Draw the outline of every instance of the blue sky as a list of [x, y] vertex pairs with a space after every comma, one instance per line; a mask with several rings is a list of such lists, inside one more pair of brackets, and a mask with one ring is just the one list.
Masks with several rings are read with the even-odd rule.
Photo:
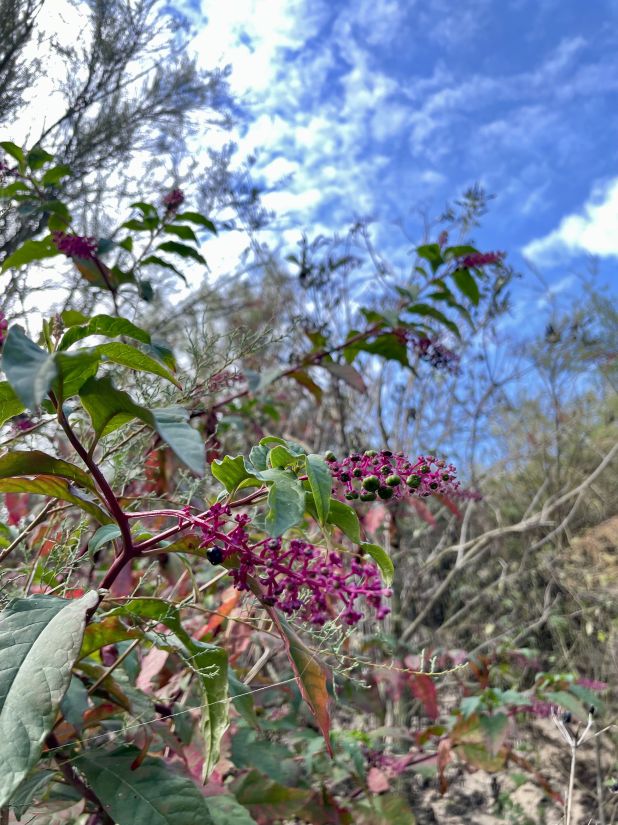
[[290, 242], [302, 231], [339, 231], [360, 215], [376, 218], [380, 244], [396, 256], [410, 247], [397, 224], [402, 222], [412, 240], [422, 238], [422, 215], [435, 216], [470, 184], [478, 182], [496, 196], [476, 238], [482, 247], [507, 250], [511, 262], [521, 268], [525, 254], [558, 289], [571, 283], [575, 272], [586, 270], [588, 256], [597, 256], [607, 281], [613, 274], [618, 255], [618, 0], [460, 0], [333, 0], [230, 0], [202, 0], [202, 22], [194, 45], [204, 65], [232, 64], [232, 88], [243, 104], [246, 120], [237, 137], [241, 155], [256, 153], [259, 172], [270, 185], [289, 175], [281, 191], [266, 195], [266, 204], [277, 212], [277, 227]]

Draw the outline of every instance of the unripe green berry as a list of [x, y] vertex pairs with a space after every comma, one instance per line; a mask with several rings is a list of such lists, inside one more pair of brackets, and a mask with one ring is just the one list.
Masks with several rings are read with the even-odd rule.
[[415, 489], [419, 487], [421, 482], [419, 476], [413, 474], [407, 478], [406, 483], [410, 488]]
[[325, 453], [324, 457], [326, 461], [331, 462], [335, 462], [338, 460], [333, 452], [329, 450]]
[[345, 494], [345, 498], [348, 500], [354, 500], [359, 498], [359, 494], [355, 491], [352, 491]]
[[360, 500], [365, 502], [370, 501], [375, 501], [376, 497], [375, 493], [371, 492], [365, 492], [360, 494]]
[[362, 487], [369, 492], [375, 492], [380, 486], [380, 481], [378, 477], [374, 475], [370, 475], [365, 478], [362, 483]]
[[353, 476], [357, 478], [362, 477], [363, 474], [361, 469], [359, 468], [355, 468], [352, 473]]
[[394, 491], [392, 487], [386, 486], [381, 486], [378, 490], [378, 494], [381, 499], [387, 500], [393, 497]]
[[444, 473], [442, 476], [443, 481], [447, 482], [448, 481], [450, 480], [450, 476], [448, 473]]
[[402, 480], [400, 476], [396, 474], [391, 474], [386, 479], [386, 484], [391, 487], [396, 487], [400, 485]]
[[366, 450], [364, 454], [367, 457], [375, 457], [377, 454], [378, 453], [374, 450]]
[[420, 472], [423, 473], [427, 473], [430, 471], [430, 467], [426, 464], [420, 467]]
[[439, 485], [437, 482], [433, 482], [429, 484], [430, 489], [434, 490], [438, 489]]

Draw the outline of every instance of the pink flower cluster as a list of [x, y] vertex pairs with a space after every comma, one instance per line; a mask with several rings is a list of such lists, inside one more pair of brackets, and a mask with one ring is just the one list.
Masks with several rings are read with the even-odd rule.
[[427, 337], [422, 337], [413, 340], [412, 345], [415, 352], [420, 359], [430, 364], [433, 368], [454, 374], [459, 373], [459, 356], [438, 342]]
[[339, 489], [335, 488], [335, 497], [339, 491], [348, 500], [374, 501], [378, 498], [384, 500], [401, 499], [407, 496], [426, 497], [437, 494], [453, 495], [459, 491], [460, 484], [455, 478], [456, 470], [454, 466], [432, 456], [419, 456], [416, 461], [410, 461], [402, 451], [394, 454], [388, 450], [368, 450], [363, 453], [353, 454], [339, 461], [332, 453], [327, 453], [325, 457], [333, 477], [339, 485]]
[[16, 432], [25, 432], [30, 430], [34, 425], [34, 423], [30, 417], [26, 414], [23, 413], [16, 416], [12, 419], [11, 423]]
[[162, 202], [168, 213], [175, 212], [181, 206], [185, 199], [183, 192], [177, 188], [171, 191], [163, 197]]
[[494, 252], [482, 253], [478, 252], [465, 256], [460, 262], [460, 266], [466, 268], [478, 268], [489, 265], [501, 264], [505, 256], [505, 252]]
[[6, 333], [8, 328], [8, 322], [4, 314], [0, 310], [0, 345], [3, 344], [6, 337]]
[[253, 579], [262, 590], [262, 602], [319, 627], [337, 615], [345, 624], [354, 625], [364, 618], [358, 604], [361, 599], [374, 608], [378, 619], [383, 619], [390, 611], [383, 601], [391, 596], [391, 591], [383, 586], [377, 566], [372, 561], [356, 555], [345, 556], [299, 539], [284, 542], [281, 538], [267, 538], [253, 543], [248, 531], [251, 519], [243, 513], [232, 517], [231, 507], [216, 503], [205, 516], [195, 517], [185, 510], [183, 514], [201, 529], [203, 540], [202, 547], [209, 548], [206, 555], [213, 565], [229, 559], [234, 565], [228, 571], [239, 591], [251, 590], [249, 579]]
[[74, 235], [68, 235], [61, 231], [56, 231], [52, 233], [52, 240], [58, 250], [67, 256], [91, 260], [95, 258], [98, 244], [97, 240], [92, 237], [85, 237]]

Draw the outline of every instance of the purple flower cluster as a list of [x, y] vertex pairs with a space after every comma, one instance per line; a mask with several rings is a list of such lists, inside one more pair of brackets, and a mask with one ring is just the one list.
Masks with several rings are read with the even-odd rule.
[[427, 337], [413, 339], [412, 346], [417, 356], [422, 360], [430, 364], [433, 368], [454, 374], [459, 374], [459, 356], [438, 342]]
[[52, 240], [58, 250], [67, 256], [91, 260], [95, 258], [98, 244], [97, 240], [92, 237], [85, 237], [74, 235], [68, 235], [61, 231], [56, 231], [52, 233]]
[[478, 268], [489, 265], [501, 264], [505, 256], [505, 252], [494, 252], [482, 253], [478, 252], [465, 256], [460, 262], [460, 266], [466, 268]]
[[181, 206], [185, 199], [183, 192], [177, 188], [171, 191], [163, 197], [162, 202], [165, 207], [167, 212], [170, 213], [175, 212]]
[[4, 314], [0, 310], [0, 345], [2, 345], [6, 337], [6, 333], [8, 328], [8, 322]]
[[432, 456], [419, 456], [416, 461], [411, 461], [401, 452], [393, 454], [390, 450], [368, 450], [363, 453], [353, 454], [339, 461], [332, 453], [327, 453], [325, 457], [333, 477], [340, 487], [335, 487], [335, 497], [340, 492], [346, 500], [374, 501], [378, 498], [383, 500], [400, 499], [409, 496], [426, 497], [437, 494], [453, 495], [458, 492], [460, 485], [455, 478], [456, 470], [454, 466]]
[[184, 514], [201, 529], [203, 540], [202, 547], [209, 548], [206, 555], [213, 565], [229, 559], [233, 566], [228, 571], [239, 591], [251, 590], [250, 578], [261, 588], [263, 603], [318, 626], [337, 616], [347, 625], [354, 625], [364, 618], [358, 603], [362, 598], [375, 610], [377, 619], [383, 619], [390, 611], [383, 601], [391, 596], [392, 591], [383, 586], [378, 568], [373, 562], [361, 556], [330, 551], [297, 538], [286, 542], [280, 538], [267, 538], [257, 542], [252, 541], [248, 531], [251, 519], [246, 514], [232, 515], [231, 507], [215, 503], [206, 515], [195, 517], [185, 510]]

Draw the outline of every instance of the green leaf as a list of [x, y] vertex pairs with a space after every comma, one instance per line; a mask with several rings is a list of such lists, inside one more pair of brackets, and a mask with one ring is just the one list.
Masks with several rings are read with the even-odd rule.
[[480, 726], [485, 736], [487, 747], [492, 755], [496, 755], [504, 741], [507, 734], [509, 722], [509, 717], [504, 713], [498, 713], [490, 716], [484, 714], [480, 716]]
[[96, 487], [90, 475], [71, 463], [58, 459], [38, 450], [32, 451], [17, 451], [8, 453], [0, 457], [0, 478], [6, 478], [23, 476], [50, 475], [73, 481], [88, 490], [95, 491]]
[[406, 343], [398, 336], [392, 333], [379, 335], [374, 341], [357, 342], [354, 346], [355, 350], [377, 355], [387, 360], [394, 360], [406, 367], [410, 366], [408, 358]]
[[311, 793], [308, 789], [289, 788], [278, 783], [256, 770], [252, 770], [234, 785], [235, 796], [240, 803], [248, 807], [262, 821], [273, 823], [289, 819], [309, 800]]
[[330, 509], [331, 494], [333, 481], [331, 474], [325, 461], [320, 455], [315, 454], [311, 454], [306, 456], [306, 468], [310, 486], [312, 491], [320, 524], [324, 525], [327, 521]]
[[0, 384], [0, 426], [9, 419], [21, 413], [25, 408], [24, 404], [21, 402], [8, 382], [2, 381]]
[[268, 505], [269, 509], [265, 521], [265, 526], [268, 533], [274, 537], [280, 536], [289, 529], [302, 521], [305, 510], [305, 495], [301, 482], [284, 471], [276, 471], [271, 471], [277, 474], [273, 483], [270, 488], [268, 498]]
[[355, 510], [348, 505], [335, 499], [331, 498], [327, 522], [340, 528], [349, 539], [359, 545], [361, 539], [360, 532], [360, 524]]
[[416, 252], [419, 257], [427, 260], [430, 264], [434, 274], [443, 262], [444, 262], [441, 249], [437, 243], [432, 244], [422, 245], [416, 248]]
[[30, 775], [21, 784], [15, 794], [11, 797], [10, 806], [17, 820], [20, 821], [23, 815], [37, 797], [41, 795], [50, 783], [57, 776], [56, 771], [52, 770], [43, 770]]
[[87, 380], [96, 374], [100, 361], [99, 353], [94, 350], [85, 349], [75, 352], [59, 352], [54, 355], [54, 361], [57, 369], [58, 377], [52, 384], [52, 388], [59, 402], [62, 403], [76, 395]]
[[173, 374], [159, 362], [134, 347], [130, 345], [118, 342], [99, 345], [95, 348], [98, 353], [106, 359], [115, 363], [136, 371], [146, 372], [157, 375], [164, 378], [180, 388], [180, 384]]
[[100, 527], [91, 538], [88, 544], [89, 552], [94, 553], [102, 546], [119, 537], [121, 533], [120, 529], [116, 523]]
[[57, 367], [54, 357], [39, 347], [25, 335], [24, 330], [18, 325], [13, 325], [10, 329], [4, 344], [2, 356], [2, 367], [12, 388], [24, 406], [32, 410], [36, 409], [50, 388], [52, 383], [57, 376]]
[[205, 758], [203, 772], [204, 780], [209, 776], [219, 758], [221, 739], [228, 725], [228, 676], [227, 653], [216, 646], [194, 641], [183, 628], [177, 608], [163, 600], [135, 598], [118, 608], [109, 615], [137, 615], [141, 617], [154, 619], [166, 625], [173, 633], [172, 637], [155, 638], [155, 643], [165, 649], [166, 641], [175, 652], [180, 652], [187, 664], [198, 676], [203, 698], [201, 729], [205, 744]]
[[82, 659], [101, 649], [103, 646], [113, 644], [131, 639], [143, 638], [143, 632], [138, 628], [131, 628], [127, 627], [123, 624], [118, 616], [106, 616], [102, 621], [96, 622], [91, 622], [86, 628], [83, 638], [81, 649], [79, 655], [79, 659]]
[[291, 452], [284, 445], [278, 444], [269, 450], [267, 461], [268, 465], [272, 468], [284, 468], [289, 466], [289, 465], [297, 463], [299, 459], [298, 455]]
[[205, 450], [201, 434], [189, 424], [189, 415], [182, 407], [155, 408], [149, 409], [135, 403], [128, 394], [115, 388], [110, 376], [105, 376], [100, 379], [90, 378], [80, 390], [80, 398], [91, 419], [94, 430], [98, 436], [108, 434], [132, 419], [137, 418], [153, 428], [186, 466], [201, 477], [205, 472]]
[[42, 182], [44, 186], [52, 186], [57, 184], [65, 177], [70, 176], [72, 172], [69, 166], [65, 164], [60, 164], [54, 167], [53, 167], [45, 172], [42, 178]]
[[154, 428], [162, 438], [185, 465], [199, 476], [203, 477], [205, 473], [205, 447], [202, 437], [199, 432], [190, 425], [188, 412], [179, 406], [164, 408], [153, 408], [149, 411], [154, 424]]
[[23, 150], [15, 144], [9, 141], [0, 141], [0, 147], [8, 154], [18, 161], [20, 172], [24, 173], [26, 166], [26, 159]]
[[112, 520], [109, 515], [100, 507], [82, 493], [79, 488], [70, 482], [57, 477], [41, 475], [30, 478], [14, 477], [6, 479], [0, 479], [0, 493], [13, 492], [27, 492], [37, 495], [54, 498], [74, 504], [102, 524], [109, 524]]
[[247, 724], [256, 729], [259, 729], [259, 721], [255, 709], [253, 697], [251, 692], [247, 685], [240, 681], [232, 669], [228, 667], [228, 686], [229, 694], [232, 698], [233, 704], [238, 713], [240, 714]]
[[53, 156], [40, 147], [36, 146], [29, 151], [26, 159], [29, 167], [33, 171], [37, 170], [46, 164], [53, 160]]
[[189, 283], [183, 273], [179, 270], [171, 263], [166, 260], [154, 255], [152, 255], [143, 260], [141, 265], [148, 265], [153, 264], [174, 272], [177, 276], [181, 278], [185, 284]]
[[88, 612], [95, 608], [99, 600], [98, 594], [94, 590], [78, 600], [67, 600], [44, 596], [13, 600], [0, 615], [0, 658], [2, 665], [0, 672], [0, 760], [3, 766], [0, 776], [0, 806], [6, 805], [40, 755], [43, 743], [55, 723], [58, 707], [69, 685], [73, 665], [79, 652]]
[[298, 778], [298, 768], [294, 761], [294, 753], [281, 743], [268, 739], [262, 734], [246, 727], [240, 727], [232, 738], [231, 755], [231, 760], [237, 769], [250, 768], [258, 764], [261, 771], [272, 779], [285, 785], [293, 785]]
[[132, 765], [140, 755], [140, 750], [132, 746], [124, 746], [112, 752], [97, 750], [88, 751], [75, 760], [74, 764], [82, 773], [105, 809], [117, 825], [200, 825], [214, 825], [202, 793], [190, 778], [177, 773], [163, 760], [147, 756], [137, 769], [132, 770]]
[[65, 327], [69, 327], [83, 324], [88, 322], [89, 318], [90, 317], [77, 310], [72, 310], [64, 310], [60, 315], [63, 323]]
[[106, 315], [96, 315], [83, 324], [79, 325], [74, 324], [64, 334], [58, 346], [58, 351], [66, 350], [74, 343], [88, 336], [97, 335], [108, 337], [114, 337], [125, 336], [149, 345], [152, 339], [149, 333], [125, 319]]
[[221, 795], [206, 797], [206, 803], [213, 821], [215, 825], [257, 825], [256, 821], [252, 818], [248, 810], [235, 799], [235, 796]]
[[30, 190], [29, 186], [23, 181], [15, 181], [10, 184], [6, 186], [0, 188], [0, 198], [11, 198], [16, 195], [22, 192], [29, 192]]
[[192, 247], [173, 241], [166, 241], [158, 246], [157, 249], [171, 253], [176, 254], [185, 259], [190, 258], [202, 264], [206, 264], [206, 261], [200, 253]]
[[557, 705], [570, 712], [582, 721], [587, 721], [588, 717], [588, 712], [581, 702], [570, 693], [563, 690], [552, 692], [544, 692], [543, 698], [547, 701]]
[[145, 217], [158, 217], [158, 213], [156, 208], [154, 205], [144, 202], [140, 201], [129, 204], [131, 208], [135, 208], [142, 212]]
[[184, 226], [178, 226], [171, 224], [167, 224], [164, 231], [169, 234], [172, 234], [184, 240], [192, 241], [197, 244], [199, 243], [198, 239], [194, 231], [190, 227]]
[[361, 543], [360, 546], [363, 551], [373, 558], [380, 570], [383, 579], [386, 585], [391, 585], [394, 575], [394, 566], [392, 560], [386, 551], [378, 545], [370, 543]]
[[433, 318], [451, 331], [459, 338], [461, 338], [461, 336], [457, 326], [440, 311], [429, 305], [423, 303], [419, 303], [408, 306], [406, 310], [409, 313]]
[[[247, 470], [244, 457], [242, 456], [231, 457], [226, 455], [222, 460], [214, 460], [210, 466], [212, 474], [225, 488], [227, 492], [234, 492], [242, 482], [248, 479], [255, 478], [255, 475]], [[259, 486], [259, 482], [256, 478], [256, 486]]]
[[468, 269], [457, 269], [452, 273], [454, 281], [461, 292], [472, 302], [474, 306], [478, 306], [480, 299], [480, 292], [475, 279]]
[[190, 211], [188, 211], [177, 214], [175, 218], [176, 221], [187, 221], [201, 226], [207, 229], [212, 233], [216, 235], [217, 234], [217, 230], [213, 222], [199, 213]]
[[1, 272], [4, 272], [11, 268], [18, 268], [38, 260], [54, 257], [60, 254], [50, 237], [40, 240], [27, 240], [12, 254], [5, 259], [2, 264]]

